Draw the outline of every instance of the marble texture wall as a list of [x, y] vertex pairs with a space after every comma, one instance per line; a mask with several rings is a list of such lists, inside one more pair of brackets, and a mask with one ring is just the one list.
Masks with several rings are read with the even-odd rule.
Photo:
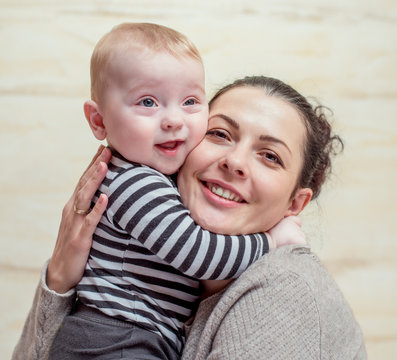
[[281, 78], [307, 95], [313, 95], [333, 109], [336, 129], [346, 141], [345, 153], [336, 160], [333, 175], [321, 196], [303, 215], [304, 226], [313, 247], [327, 265], [349, 301], [363, 329], [370, 359], [394, 359], [397, 352], [397, 233], [395, 204], [397, 200], [397, 3], [392, 0], [353, 0], [349, 1], [301, 0], [205, 0], [199, 1], [165, 0], [85, 0], [0, 0], [0, 161], [2, 175], [0, 179], [0, 279], [3, 286], [3, 294], [0, 299], [0, 352], [4, 359], [9, 358], [20, 333], [31, 302], [42, 264], [50, 256], [55, 242], [61, 211], [79, 177], [97, 146], [83, 117], [82, 104], [89, 96], [89, 60], [93, 47], [100, 36], [116, 24], [126, 21], [145, 21], [163, 24], [183, 32], [195, 42], [202, 54], [207, 72], [207, 90], [209, 94], [222, 85], [240, 76], [248, 74], [264, 74]]

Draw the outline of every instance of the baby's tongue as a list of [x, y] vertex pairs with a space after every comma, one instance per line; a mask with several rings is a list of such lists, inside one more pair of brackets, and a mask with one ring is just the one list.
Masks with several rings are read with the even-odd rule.
[[160, 144], [161, 147], [168, 149], [172, 149], [176, 147], [177, 143], [176, 141], [171, 141], [169, 142], [168, 142]]

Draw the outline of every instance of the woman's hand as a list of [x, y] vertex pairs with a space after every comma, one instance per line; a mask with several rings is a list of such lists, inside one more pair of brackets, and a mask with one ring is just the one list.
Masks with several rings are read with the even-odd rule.
[[108, 198], [102, 194], [92, 210], [87, 214], [85, 210], [89, 210], [92, 197], [105, 177], [107, 170], [107, 164], [111, 157], [111, 151], [107, 148], [101, 145], [87, 169], [82, 176], [72, 196], [63, 209], [61, 221], [56, 244], [48, 267], [47, 276], [47, 286], [58, 293], [64, 293], [76, 286], [79, 281], [81, 280], [92, 243], [92, 236], [99, 221], [107, 205]]

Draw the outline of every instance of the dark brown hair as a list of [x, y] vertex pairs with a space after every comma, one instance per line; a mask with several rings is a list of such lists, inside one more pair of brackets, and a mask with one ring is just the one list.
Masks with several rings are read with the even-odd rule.
[[298, 188], [310, 188], [313, 192], [312, 200], [319, 195], [321, 188], [331, 171], [331, 156], [335, 155], [343, 150], [343, 142], [339, 136], [332, 133], [331, 125], [324, 112], [329, 109], [321, 105], [313, 105], [302, 95], [290, 86], [279, 80], [274, 78], [262, 76], [249, 76], [235, 81], [219, 90], [213, 97], [209, 103], [210, 107], [213, 102], [223, 94], [234, 88], [241, 87], [253, 87], [263, 89], [267, 95], [277, 97], [285, 101], [291, 105], [297, 110], [305, 124], [306, 130], [306, 137], [303, 149], [303, 165], [294, 191], [292, 197]]

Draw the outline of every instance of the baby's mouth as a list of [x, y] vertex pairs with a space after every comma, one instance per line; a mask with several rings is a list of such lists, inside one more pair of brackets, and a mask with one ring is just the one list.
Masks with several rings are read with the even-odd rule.
[[155, 146], [168, 150], [173, 150], [179, 147], [183, 142], [181, 141], [171, 141], [160, 144], [158, 144]]
[[241, 197], [231, 191], [232, 190], [222, 188], [220, 185], [212, 183], [204, 182], [203, 182], [206, 187], [214, 194], [224, 199], [236, 202], [241, 203], [245, 202]]

